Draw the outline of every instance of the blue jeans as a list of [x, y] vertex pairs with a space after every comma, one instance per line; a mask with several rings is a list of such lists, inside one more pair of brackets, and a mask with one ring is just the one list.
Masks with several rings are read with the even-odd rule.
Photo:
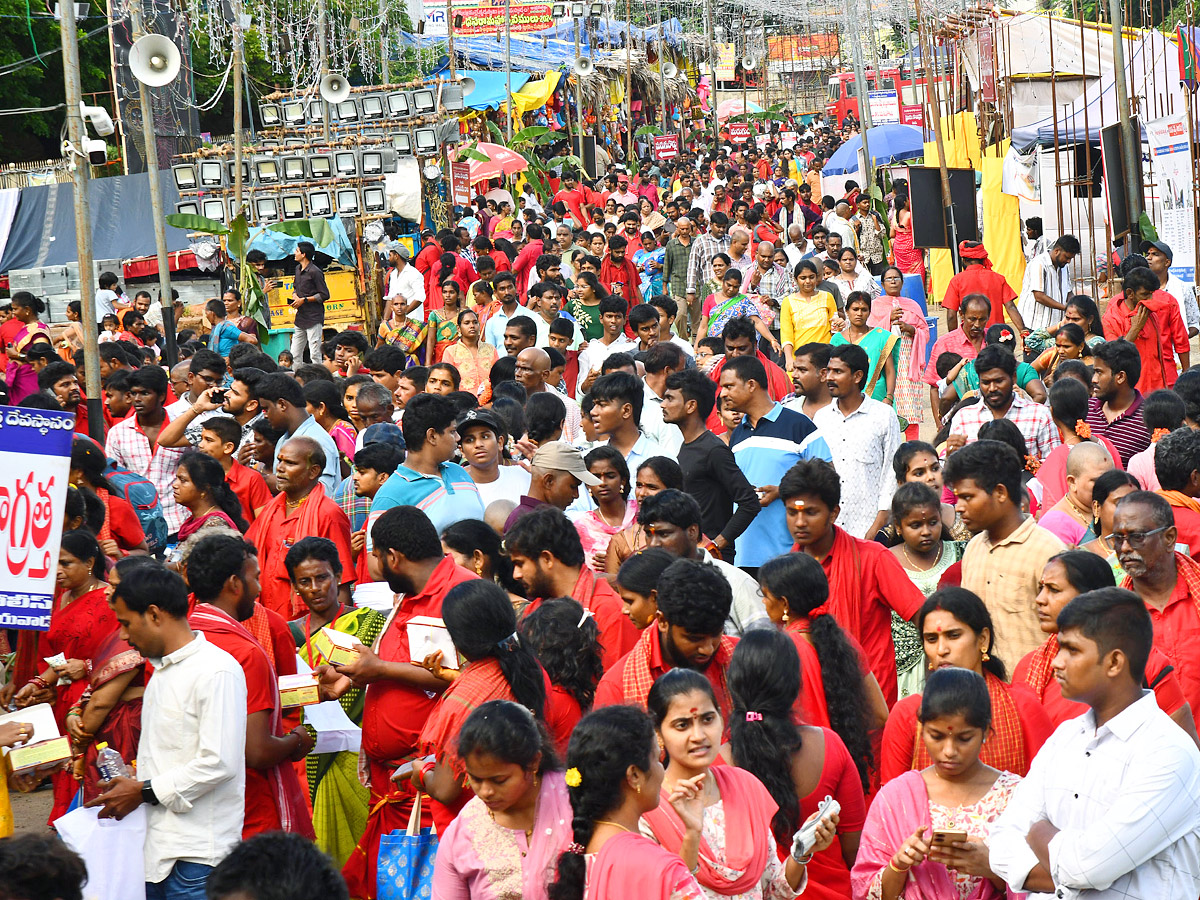
[[181, 860], [175, 863], [170, 874], [164, 881], [157, 883], [146, 883], [146, 900], [205, 900], [207, 879], [214, 867]]

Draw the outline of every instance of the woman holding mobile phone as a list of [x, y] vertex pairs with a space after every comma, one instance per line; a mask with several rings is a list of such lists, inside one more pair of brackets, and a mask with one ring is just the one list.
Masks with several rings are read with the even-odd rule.
[[986, 840], [992, 823], [1003, 813], [1020, 777], [988, 766], [980, 760], [980, 750], [992, 733], [992, 709], [988, 686], [981, 674], [965, 668], [945, 667], [930, 674], [919, 712], [920, 738], [932, 763], [919, 771], [908, 771], [884, 785], [872, 804], [863, 829], [857, 859], [851, 873], [854, 900], [898, 900], [901, 896], [914, 900], [990, 900], [1006, 896], [1006, 884], [991, 871]]

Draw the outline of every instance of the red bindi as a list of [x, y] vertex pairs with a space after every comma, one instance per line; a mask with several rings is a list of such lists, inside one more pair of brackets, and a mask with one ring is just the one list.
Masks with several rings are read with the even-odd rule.
[[692, 707], [694, 708], [691, 708], [690, 713], [695, 716], [698, 712], [698, 708]]

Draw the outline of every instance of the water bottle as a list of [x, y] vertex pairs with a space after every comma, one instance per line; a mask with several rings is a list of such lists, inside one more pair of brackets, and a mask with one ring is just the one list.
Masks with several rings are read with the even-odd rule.
[[119, 752], [112, 748], [106, 743], [102, 742], [97, 745], [98, 753], [96, 763], [102, 781], [110, 781], [118, 777], [131, 777], [131, 771], [124, 761]]

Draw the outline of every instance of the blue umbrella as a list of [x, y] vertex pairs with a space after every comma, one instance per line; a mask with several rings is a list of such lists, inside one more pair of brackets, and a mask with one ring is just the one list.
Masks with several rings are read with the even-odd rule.
[[[922, 129], [912, 126], [900, 124], [890, 124], [872, 127], [866, 132], [873, 165], [881, 165], [924, 157], [924, 134]], [[830, 156], [822, 170], [822, 175], [843, 175], [858, 171], [858, 155], [862, 142], [861, 135], [855, 135], [843, 144]]]

